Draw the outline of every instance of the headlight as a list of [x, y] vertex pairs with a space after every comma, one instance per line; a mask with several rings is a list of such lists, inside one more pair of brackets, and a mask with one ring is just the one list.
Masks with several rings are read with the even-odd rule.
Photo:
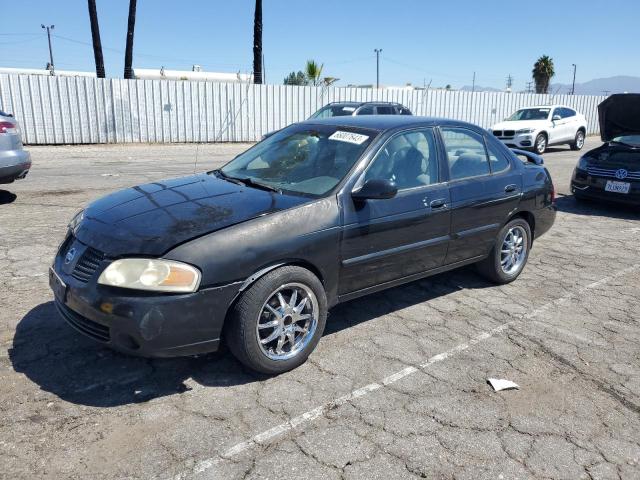
[[75, 231], [78, 226], [82, 221], [84, 217], [84, 208], [76, 213], [69, 223], [68, 226], [69, 229], [75, 232]]
[[589, 161], [588, 161], [587, 157], [584, 156], [579, 159], [577, 166], [578, 169], [586, 171], [589, 165]]
[[526, 129], [521, 129], [516, 131], [517, 134], [529, 134], [535, 132], [535, 129], [529, 128], [524, 128]]
[[179, 262], [167, 260], [136, 258], [119, 259], [112, 263], [103, 271], [98, 280], [99, 284], [123, 288], [152, 291], [182, 293], [187, 293], [196, 291], [199, 285], [201, 277], [200, 271], [189, 265]]

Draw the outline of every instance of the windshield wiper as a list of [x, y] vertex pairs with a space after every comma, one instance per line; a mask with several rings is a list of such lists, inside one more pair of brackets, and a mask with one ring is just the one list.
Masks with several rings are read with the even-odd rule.
[[245, 183], [241, 181], [241, 180], [234, 177], [231, 177], [225, 174], [222, 170], [218, 169], [217, 169], [210, 172], [208, 172], [213, 174], [218, 178], [225, 180], [238, 185], [245, 185]]
[[277, 193], [282, 194], [282, 192], [279, 188], [253, 180], [253, 179], [248, 177], [244, 178], [233, 177], [229, 177], [242, 183], [248, 186], [268, 191], [276, 192]]

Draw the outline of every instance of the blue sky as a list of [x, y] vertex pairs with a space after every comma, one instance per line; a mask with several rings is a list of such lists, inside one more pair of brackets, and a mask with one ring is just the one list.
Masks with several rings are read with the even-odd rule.
[[[312, 58], [324, 64], [324, 74], [340, 78], [339, 85], [375, 83], [375, 48], [381, 48], [381, 83], [387, 85], [421, 84], [425, 81], [437, 87], [449, 84], [458, 87], [470, 84], [475, 70], [477, 85], [503, 88], [508, 74], [514, 76], [514, 89], [523, 89], [530, 76], [531, 66], [539, 55], [548, 54], [554, 59], [556, 70], [554, 82], [571, 83], [572, 63], [578, 64], [577, 82], [616, 75], [640, 75], [638, 48], [640, 44], [640, 2], [633, 0], [619, 1], [565, 0], [526, 2], [478, 0], [437, 1], [423, 0], [312, 0], [263, 0], [264, 48], [267, 79], [268, 83], [280, 83], [288, 72], [302, 68], [306, 60]], [[187, 69], [196, 62], [209, 71], [251, 71], [254, 0], [138, 0], [133, 67]], [[43, 68], [48, 59], [46, 38], [40, 23], [55, 24], [54, 59], [58, 69], [95, 70], [86, 0], [22, 0], [7, 3], [0, 18], [0, 66]], [[122, 77], [128, 0], [97, 0], [107, 76]]]

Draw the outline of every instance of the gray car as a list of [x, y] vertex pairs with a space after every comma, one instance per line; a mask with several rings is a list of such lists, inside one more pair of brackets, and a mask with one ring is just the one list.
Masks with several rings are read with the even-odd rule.
[[17, 179], [21, 179], [25, 177], [29, 171], [31, 164], [30, 154], [24, 150], [19, 127], [15, 119], [12, 115], [0, 111], [0, 184], [4, 184], [11, 183]]

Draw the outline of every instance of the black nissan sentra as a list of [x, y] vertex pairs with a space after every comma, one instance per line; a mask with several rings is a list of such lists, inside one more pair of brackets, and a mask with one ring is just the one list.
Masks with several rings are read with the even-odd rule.
[[217, 171], [128, 188], [95, 201], [73, 219], [49, 275], [57, 309], [65, 320], [78, 331], [116, 349], [137, 355], [169, 357], [215, 351], [223, 340], [239, 360], [257, 372], [280, 373], [302, 364], [322, 337], [328, 308], [344, 301], [475, 262], [481, 273], [497, 284], [514, 281], [525, 266], [533, 240], [551, 228], [555, 218], [553, 183], [539, 156], [529, 153], [525, 163], [485, 130], [464, 122], [406, 116], [366, 116], [311, 120], [285, 128], [241, 154]]
[[605, 144], [584, 154], [579, 160], [572, 177], [571, 190], [577, 200], [592, 199], [610, 201], [635, 205], [640, 205], [640, 94], [614, 94], [603, 101], [598, 108], [601, 138]]

